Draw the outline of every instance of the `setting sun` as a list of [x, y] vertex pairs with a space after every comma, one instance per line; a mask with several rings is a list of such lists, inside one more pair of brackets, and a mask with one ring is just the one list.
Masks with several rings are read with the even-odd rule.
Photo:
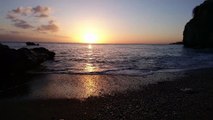
[[98, 37], [96, 34], [92, 33], [86, 33], [84, 36], [84, 42], [87, 43], [97, 43]]

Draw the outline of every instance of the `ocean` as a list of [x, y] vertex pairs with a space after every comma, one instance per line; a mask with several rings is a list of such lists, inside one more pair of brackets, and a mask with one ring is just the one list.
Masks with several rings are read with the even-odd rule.
[[[99, 45], [91, 44], [93, 45], [83, 44], [71, 44], [49, 43], [40, 43], [40, 47], [44, 47], [55, 52], [56, 54], [54, 61], [48, 61], [42, 64], [43, 68], [42, 70], [36, 70], [30, 72], [35, 73], [61, 74], [68, 74], [105, 75], [133, 75], [141, 76], [153, 74], [159, 72], [169, 72], [187, 70], [193, 69], [213, 67], [213, 57], [212, 50], [207, 49], [203, 50], [186, 49], [181, 45]], [[16, 49], [23, 47], [28, 47], [23, 43], [13, 43], [10, 42], [6, 43], [2, 43]]]
[[213, 67], [213, 50], [209, 49], [202, 50], [190, 49], [185, 48], [181, 45], [106, 45], [70, 44], [48, 43], [40, 43], [40, 46], [26, 46], [25, 43], [13, 43], [3, 43], [14, 49], [18, 49], [24, 47], [30, 48], [37, 47], [44, 47], [56, 53], [55, 59], [50, 61], [45, 62], [37, 69], [29, 71], [34, 77], [30, 78], [25, 84], [15, 88], [10, 88], [10, 90], [19, 91], [16, 89], [23, 89], [24, 93], [19, 97], [15, 96], [15, 100], [20, 99], [71, 99], [73, 98], [78, 99], [86, 99], [90, 97], [98, 96], [113, 95], [117, 93], [124, 93], [124, 92], [137, 90], [145, 85], [164, 81], [173, 80], [180, 77], [185, 74], [185, 70], [192, 70], [202, 68], [209, 68]]

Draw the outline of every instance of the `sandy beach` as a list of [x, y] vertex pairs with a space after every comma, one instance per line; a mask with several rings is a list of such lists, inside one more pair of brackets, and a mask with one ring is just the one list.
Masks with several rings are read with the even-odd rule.
[[[15, 100], [9, 99], [2, 99], [0, 103], [0, 119], [5, 119], [9, 120], [15, 119], [46, 120], [71, 120], [94, 119], [105, 119], [107, 120], [112, 119], [119, 120], [123, 119], [130, 120], [142, 120], [140, 119], [149, 120], [160, 120], [158, 119], [167, 120], [172, 120], [170, 119], [179, 120], [208, 120], [213, 119], [213, 102], [213, 80], [212, 73], [213, 69], [200, 69], [198, 70], [194, 70], [170, 73], [160, 73], [151, 77], [140, 79], [154, 79], [152, 84], [144, 82], [146, 84], [141, 85], [136, 88], [130, 86], [129, 89], [127, 89], [116, 91], [111, 94], [98, 94], [85, 99], [71, 98], [63, 98], [63, 97], [56, 99], [57, 98]], [[139, 78], [131, 76], [125, 77], [117, 76], [116, 79], [122, 79], [129, 80]], [[114, 76], [105, 76], [97, 76], [94, 78], [99, 78], [103, 77], [108, 79]], [[104, 93], [112, 93], [108, 91]], [[156, 80], [160, 80], [157, 83]], [[78, 76], [72, 76], [75, 77], [80, 77]]]

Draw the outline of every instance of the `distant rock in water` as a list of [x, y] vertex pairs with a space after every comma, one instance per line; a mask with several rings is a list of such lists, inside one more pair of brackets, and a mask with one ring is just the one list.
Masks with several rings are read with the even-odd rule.
[[47, 60], [51, 60], [54, 59], [55, 53], [45, 48], [37, 48], [31, 49], [25, 48], [21, 48], [17, 50], [9, 48], [8, 46], [0, 44], [0, 67], [1, 65], [0, 72], [0, 77], [3, 76], [8, 76], [12, 74], [19, 74], [23, 73], [28, 70], [34, 68], [38, 66], [43, 62]]
[[176, 42], [174, 43], [169, 44], [171, 45], [182, 45], [184, 43], [182, 42]]
[[29, 46], [39, 46], [39, 44], [38, 43], [30, 42], [26, 42], [26, 45]]
[[186, 24], [185, 29], [183, 35], [183, 42], [185, 47], [196, 48], [213, 48], [213, 1], [208, 0], [206, 1], [200, 5], [194, 8], [193, 13], [193, 18]]

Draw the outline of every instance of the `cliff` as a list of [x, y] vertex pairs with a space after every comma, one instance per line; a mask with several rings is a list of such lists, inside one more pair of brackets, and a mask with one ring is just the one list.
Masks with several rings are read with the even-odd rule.
[[186, 24], [183, 35], [183, 42], [185, 47], [196, 48], [213, 48], [213, 1], [207, 0], [209, 1], [206, 1], [200, 5], [194, 8], [193, 13], [193, 18]]

